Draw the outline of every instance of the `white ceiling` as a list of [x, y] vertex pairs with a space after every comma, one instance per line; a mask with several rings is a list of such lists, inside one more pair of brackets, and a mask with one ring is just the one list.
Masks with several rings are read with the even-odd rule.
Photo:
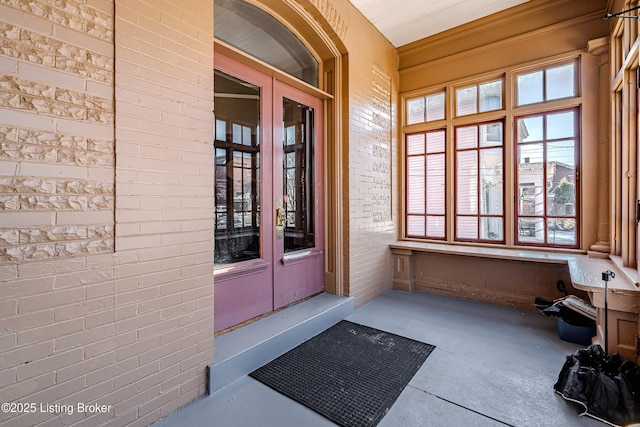
[[529, 0], [349, 0], [359, 11], [396, 47], [404, 45], [492, 14], [511, 7], [524, 3]]

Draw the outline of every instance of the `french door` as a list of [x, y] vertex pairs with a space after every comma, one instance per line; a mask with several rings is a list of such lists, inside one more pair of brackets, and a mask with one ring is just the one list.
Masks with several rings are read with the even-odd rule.
[[216, 54], [215, 95], [215, 262], [215, 330], [219, 331], [322, 291], [324, 268], [323, 239], [323, 211], [322, 104], [321, 100], [222, 55]]

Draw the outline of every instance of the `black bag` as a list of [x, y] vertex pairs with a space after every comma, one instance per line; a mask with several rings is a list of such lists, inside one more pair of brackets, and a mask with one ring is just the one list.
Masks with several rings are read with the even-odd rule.
[[615, 426], [621, 426], [640, 422], [640, 367], [634, 363], [624, 359], [617, 354], [607, 356], [599, 345], [592, 345], [587, 348], [578, 350], [573, 354], [568, 356], [561, 370], [557, 381], [554, 386], [554, 390], [567, 400], [576, 404], [581, 410], [579, 415], [587, 415]]

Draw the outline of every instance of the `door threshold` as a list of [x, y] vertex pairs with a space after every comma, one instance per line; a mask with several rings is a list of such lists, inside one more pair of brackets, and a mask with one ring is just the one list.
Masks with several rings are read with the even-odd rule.
[[218, 335], [214, 339], [214, 362], [209, 368], [209, 395], [214, 393], [307, 340], [337, 323], [354, 312], [354, 298], [338, 296], [322, 293], [298, 302], [230, 330]]
[[214, 334], [214, 338], [216, 338], [227, 333], [243, 327], [267, 317], [286, 309], [293, 306], [318, 296], [323, 293], [321, 292], [291, 303], [290, 304], [275, 310], [255, 317], [247, 320], [238, 324], [219, 331]]

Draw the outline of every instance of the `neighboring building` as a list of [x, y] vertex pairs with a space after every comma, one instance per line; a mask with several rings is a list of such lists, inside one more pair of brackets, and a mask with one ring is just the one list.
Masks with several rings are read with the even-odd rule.
[[[637, 231], [635, 215], [638, 126], [635, 81], [638, 64], [638, 20], [603, 21], [604, 12], [636, 6], [638, 1], [536, 0], [396, 49], [346, 0], [187, 0], [179, 3], [166, 0], [0, 0], [0, 402], [84, 402], [108, 405], [110, 410], [91, 414], [0, 414], [0, 425], [147, 425], [207, 393], [208, 367], [213, 362], [214, 334], [321, 292], [354, 297], [358, 307], [391, 289], [402, 266], [389, 246], [399, 241], [468, 248], [497, 248], [611, 256], [637, 277]], [[528, 308], [535, 295], [554, 297], [556, 280], [570, 281], [565, 265], [545, 266], [502, 259], [462, 259], [446, 252], [412, 255], [412, 290], [425, 290]], [[631, 354], [628, 342], [640, 331], [638, 315], [630, 312], [619, 318], [626, 330], [621, 348]]]

